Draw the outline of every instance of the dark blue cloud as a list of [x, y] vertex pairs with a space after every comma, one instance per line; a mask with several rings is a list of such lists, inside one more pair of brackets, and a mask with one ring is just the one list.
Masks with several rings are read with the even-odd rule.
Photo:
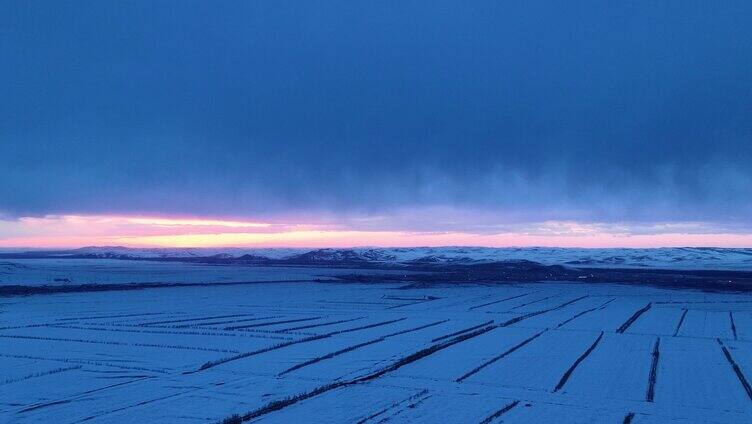
[[78, 212], [151, 212], [226, 215], [269, 215], [309, 210], [372, 213], [429, 205], [499, 211], [518, 220], [548, 219], [748, 222], [752, 212], [752, 4], [746, 1], [530, 2], [402, 2], [321, 1], [261, 1], [3, 2], [0, 10], [0, 213], [12, 215]]

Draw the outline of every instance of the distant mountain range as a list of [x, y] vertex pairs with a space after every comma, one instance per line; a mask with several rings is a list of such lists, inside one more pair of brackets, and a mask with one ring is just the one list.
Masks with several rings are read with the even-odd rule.
[[314, 249], [276, 248], [225, 248], [221, 249], [199, 248], [129, 248], [117, 246], [105, 246], [63, 250], [0, 250], [0, 258], [11, 259], [38, 258], [105, 259], [179, 261], [215, 263], [260, 264], [399, 266], [411, 265], [477, 264], [507, 261], [532, 261], [547, 265], [561, 265], [574, 268], [648, 268], [683, 269], [752, 270], [752, 248], [713, 248], [709, 247], [636, 249], [620, 248], [501, 248], [473, 247], [449, 247]]

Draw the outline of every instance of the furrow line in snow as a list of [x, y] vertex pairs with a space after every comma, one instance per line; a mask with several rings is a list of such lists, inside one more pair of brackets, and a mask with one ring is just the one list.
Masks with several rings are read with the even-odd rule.
[[652, 304], [649, 302], [646, 306], [642, 308], [637, 311], [624, 323], [615, 331], [618, 333], [624, 333], [640, 316], [651, 308]]
[[505, 327], [519, 322], [532, 317], [563, 308], [567, 306], [583, 299], [588, 296], [583, 296], [564, 303], [555, 307], [526, 314], [524, 315], [513, 318], [498, 325], [501, 327]]
[[294, 331], [298, 330], [314, 328], [327, 326], [350, 322], [360, 320], [366, 318], [365, 316], [361, 316], [361, 317], [342, 320], [334, 321], [323, 323], [306, 325], [294, 327], [278, 330], [274, 330], [275, 333], [282, 333], [290, 331]]
[[553, 296], [549, 296], [526, 303], [518, 305], [509, 310], [513, 310], [521, 308], [530, 305], [545, 301], [546, 300], [556, 297], [556, 295], [551, 295]]
[[389, 338], [435, 326], [448, 321], [449, 320], [443, 320], [413, 328], [400, 331], [382, 336], [375, 339], [347, 347], [340, 350], [323, 355], [295, 365], [279, 373], [278, 377], [299, 369], [306, 367], [325, 360], [333, 358], [342, 354], [350, 352], [358, 349], [364, 347], [385, 341]]
[[230, 315], [224, 315], [203, 317], [191, 318], [178, 319], [158, 321], [149, 322], [145, 323], [137, 324], [139, 326], [145, 326], [167, 324], [183, 322], [192, 322], [205, 320], [210, 319], [234, 318], [239, 317], [249, 316], [253, 316], [256, 314], [232, 314]]
[[81, 369], [82, 367], [80, 364], [75, 366], [58, 368], [50, 370], [38, 372], [14, 378], [10, 378], [0, 382], [0, 385], [3, 385], [23, 381], [30, 379], [59, 373], [74, 370]]
[[281, 315], [274, 315], [272, 316], [267, 316], [261, 317], [240, 319], [228, 320], [217, 321], [203, 322], [196, 322], [188, 324], [182, 324], [166, 326], [162, 325], [152, 325], [147, 327], [158, 328], [174, 328], [178, 329], [183, 328], [200, 328], [203, 326], [207, 326], [229, 324], [245, 322], [249, 322], [262, 320], [269, 319], [274, 319], [284, 317]]
[[520, 402], [519, 400], [515, 400], [487, 417], [485, 419], [481, 420], [479, 424], [490, 424], [492, 421], [506, 413], [518, 405]]
[[482, 364], [468, 372], [463, 375], [455, 380], [457, 382], [461, 382], [471, 376], [477, 373], [486, 367], [507, 356], [537, 338], [549, 329], [546, 329], [526, 339], [502, 353], [488, 360]]
[[373, 419], [379, 417], [384, 414], [391, 410], [396, 408], [405, 403], [420, 399], [425, 399], [424, 395], [425, 396], [428, 392], [427, 388], [417, 393], [412, 395], [407, 398], [397, 401], [393, 403], [388, 407], [380, 410], [372, 414], [357, 421], [356, 424], [364, 424]]
[[437, 298], [432, 298], [428, 299], [425, 299], [409, 303], [402, 304], [398, 305], [394, 305], [386, 308], [387, 310], [400, 308], [404, 307], [409, 306], [425, 303], [437, 300]]
[[185, 373], [188, 374], [208, 369], [229, 362], [241, 359], [294, 345], [318, 340], [350, 332], [386, 325], [407, 319], [403, 318], [385, 321], [344, 330], [341, 330], [320, 335], [317, 335], [301, 339], [293, 340], [266, 347], [253, 351], [241, 353], [237, 355], [206, 362], [199, 369]]
[[653, 402], [655, 393], [655, 386], [657, 379], [657, 375], [660, 353], [660, 337], [658, 337], [655, 343], [653, 348], [652, 357], [651, 370], [649, 376], [648, 386], [646, 394], [646, 402]]
[[742, 371], [740, 367], [736, 362], [731, 355], [729, 351], [720, 338], [718, 338], [717, 341], [721, 348], [724, 355], [731, 366], [733, 370], [736, 375], [749, 398], [752, 400], [752, 387], [749, 383]]
[[224, 330], [232, 330], [252, 328], [281, 324], [298, 322], [302, 322], [316, 320], [323, 317], [317, 316], [318, 317], [301, 318], [275, 321], [267, 322], [245, 325], [241, 325], [224, 327]]
[[673, 335], [675, 337], [677, 336], [680, 330], [683, 323], [688, 312], [688, 309], [683, 309], [683, 312], [678, 323]]
[[370, 381], [377, 379], [386, 374], [394, 371], [404, 366], [417, 361], [449, 347], [462, 342], [481, 335], [498, 328], [498, 326], [487, 326], [471, 333], [464, 334], [455, 338], [424, 348], [398, 360], [388, 366], [369, 374], [349, 380], [331, 383], [297, 395], [273, 401], [255, 410], [241, 416], [235, 415], [224, 420], [224, 422], [233, 423], [248, 421], [282, 409], [297, 403], [317, 396], [336, 389]]
[[141, 367], [118, 365], [100, 361], [85, 360], [65, 358], [55, 358], [43, 357], [32, 355], [26, 355], [4, 354], [0, 353], [0, 357], [20, 359], [28, 359], [77, 364], [101, 366], [121, 369], [142, 371], [146, 371], [165, 374], [170, 372], [168, 369], [158, 369]]
[[111, 318], [115, 318], [136, 317], [143, 316], [164, 315], [166, 312], [154, 312], [152, 313], [141, 313], [127, 314], [105, 315], [94, 316], [76, 317], [71, 317], [57, 318], [56, 321], [82, 320], [95, 319]]
[[195, 330], [168, 331], [145, 329], [131, 329], [113, 328], [89, 326], [55, 325], [50, 325], [51, 328], [73, 329], [99, 331], [133, 333], [154, 334], [183, 335], [221, 336], [222, 337], [247, 337], [282, 340], [292, 340], [292, 337], [270, 336], [257, 334], [234, 332], [208, 331], [201, 328], [201, 331]]
[[431, 342], [435, 342], [446, 339], [447, 338], [453, 337], [460, 334], [468, 332], [487, 325], [493, 324], [494, 320], [490, 320], [483, 323], [467, 328], [458, 331], [445, 335], [432, 339]]
[[592, 312], [596, 310], [602, 310], [610, 303], [617, 299], [613, 298], [600, 305], [600, 306], [585, 310], [578, 313], [557, 325], [557, 329], [582, 316], [588, 313]]
[[491, 305], [518, 298], [536, 293], [538, 291], [534, 291], [534, 292], [527, 293], [510, 297], [490, 302], [474, 306], [469, 308], [468, 310], [472, 310]]
[[602, 330], [600, 334], [596, 339], [590, 347], [581, 355], [580, 355], [570, 367], [564, 374], [559, 381], [553, 391], [555, 392], [560, 390], [566, 383], [579, 364], [585, 360], [589, 355], [597, 346], [603, 337], [604, 333]]
[[97, 344], [121, 346], [160, 348], [167, 349], [186, 350], [203, 351], [225, 353], [238, 353], [238, 351], [229, 349], [217, 349], [201, 347], [176, 345], [139, 343], [133, 343], [110, 341], [105, 341], [84, 339], [62, 338], [36, 336], [14, 335], [0, 335], [0, 338], [21, 339], [47, 341], [57, 341], [77, 343]]

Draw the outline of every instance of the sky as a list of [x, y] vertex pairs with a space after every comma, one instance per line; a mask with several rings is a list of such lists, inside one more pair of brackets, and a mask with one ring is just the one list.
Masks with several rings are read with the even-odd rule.
[[70, 247], [86, 245], [179, 246], [543, 245], [548, 246], [752, 246], [752, 4], [748, 1], [471, 1], [188, 1], [39, 1], [0, 1], [0, 247]]

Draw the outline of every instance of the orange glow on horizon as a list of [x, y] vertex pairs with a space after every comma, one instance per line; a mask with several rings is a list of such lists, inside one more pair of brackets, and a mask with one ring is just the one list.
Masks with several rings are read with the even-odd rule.
[[[397, 247], [428, 246], [549, 247], [667, 247], [685, 246], [752, 247], [752, 234], [681, 232], [671, 225], [660, 228], [665, 232], [653, 234], [628, 234], [621, 225], [610, 227], [602, 225], [572, 222], [551, 222], [541, 223], [531, 229], [491, 234], [449, 231], [445, 232], [378, 231], [309, 224], [279, 224], [250, 221], [184, 217], [180, 218], [153, 217], [65, 215], [61, 216], [27, 217], [12, 221], [0, 221], [0, 248], [73, 248], [87, 246], [120, 245], [131, 247], [343, 247], [370, 246]], [[684, 228], [695, 229], [691, 224]]]

